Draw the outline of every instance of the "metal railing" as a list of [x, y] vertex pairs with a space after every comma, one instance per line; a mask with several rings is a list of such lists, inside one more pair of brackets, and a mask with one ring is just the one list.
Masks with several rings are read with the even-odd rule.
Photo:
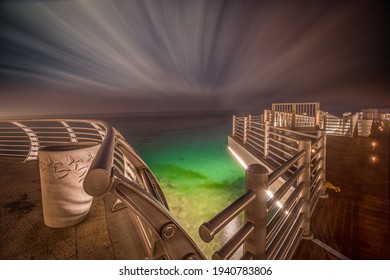
[[325, 130], [328, 135], [337, 136], [353, 137], [357, 122], [359, 117], [359, 112], [353, 115], [350, 113], [344, 113], [342, 119], [326, 112], [320, 110], [320, 104], [316, 102], [314, 103], [276, 103], [272, 104], [272, 110], [264, 110], [264, 116], [270, 121], [272, 126], [277, 127], [317, 131], [315, 130], [319, 128]]
[[109, 124], [105, 122], [93, 120], [75, 120], [42, 119], [38, 120], [20, 120], [0, 121], [0, 156], [21, 158], [26, 161], [37, 160], [39, 149], [55, 144], [66, 144], [70, 142], [93, 141], [101, 144], [85, 178], [83, 183], [85, 192], [92, 196], [99, 197], [111, 192], [117, 200], [113, 207], [117, 207], [122, 203], [131, 209], [136, 218], [134, 228], [143, 241], [145, 250], [145, 257], [149, 259], [205, 259], [204, 255], [185, 231], [170, 214], [168, 204], [157, 180], [151, 171], [139, 156], [132, 146], [127, 143], [120, 133]]
[[[204, 242], [209, 242], [230, 221], [240, 213], [244, 212], [244, 226], [218, 251], [213, 255], [213, 259], [228, 259], [243, 245], [244, 249], [243, 259], [278, 259], [291, 258], [302, 236], [310, 236], [310, 216], [324, 188], [325, 178], [325, 158], [326, 136], [321, 132], [315, 135], [296, 132], [283, 128], [270, 126], [269, 115], [262, 116], [233, 117], [233, 136], [236, 141], [256, 155], [276, 166], [271, 174], [261, 165], [250, 165], [246, 171], [246, 193], [211, 220], [200, 227], [199, 234]], [[45, 120], [17, 120], [0, 122], [0, 143], [1, 155], [19, 157], [28, 161], [37, 159], [39, 149], [52, 144], [86, 141], [93, 141], [101, 144], [92, 164], [83, 182], [85, 191], [89, 194], [96, 197], [102, 196], [109, 192], [131, 210], [137, 218], [134, 227], [142, 238], [148, 259], [205, 259], [203, 254], [192, 239], [170, 214], [168, 204], [156, 178], [132, 147], [125, 140], [120, 133], [105, 122], [90, 120], [63, 120], [47, 119]], [[269, 187], [282, 176], [286, 182], [272, 194]]]
[[276, 103], [272, 104], [272, 109], [270, 112], [271, 117], [269, 119], [272, 125], [277, 127], [296, 128], [314, 128], [318, 125], [319, 121], [319, 112], [320, 106], [318, 102], [313, 103]]
[[344, 113], [342, 119], [327, 112], [320, 111], [320, 120], [321, 118], [320, 125], [321, 129], [324, 129], [328, 135], [337, 136], [353, 137], [357, 124], [359, 117], [359, 113], [352, 114], [350, 113]]
[[267, 120], [263, 122], [263, 116], [250, 116], [244, 117], [239, 117], [233, 116], [233, 129], [232, 136], [240, 142], [245, 145], [248, 150], [257, 157], [263, 158], [268, 160], [267, 163], [271, 168], [276, 168], [295, 155], [298, 150], [298, 144], [301, 139], [310, 139], [313, 141], [318, 138], [317, 134], [300, 132], [301, 131], [295, 131], [287, 128], [272, 126], [272, 122]]
[[[228, 259], [243, 245], [244, 250], [241, 259], [291, 259], [302, 237], [311, 238], [310, 218], [321, 194], [325, 195], [325, 173], [326, 135], [324, 131], [319, 131], [314, 135], [271, 126], [268, 113], [263, 116], [233, 117], [233, 131], [232, 136], [235, 141], [266, 165], [270, 162], [277, 165], [269, 175], [266, 168], [257, 164], [249, 165], [246, 171], [246, 193], [239, 198], [213, 218], [201, 226], [199, 232], [203, 241], [208, 242], [232, 220], [244, 211], [244, 225], [222, 248], [214, 253], [213, 259]], [[269, 187], [283, 176], [285, 182], [273, 193]]]
[[42, 119], [38, 120], [20, 120], [0, 121], [0, 156], [4, 156], [21, 158], [27, 161], [38, 160], [38, 149], [54, 144], [62, 144], [71, 142], [90, 141], [102, 143], [102, 136], [98, 131], [104, 129], [96, 123], [83, 120], [71, 120]]

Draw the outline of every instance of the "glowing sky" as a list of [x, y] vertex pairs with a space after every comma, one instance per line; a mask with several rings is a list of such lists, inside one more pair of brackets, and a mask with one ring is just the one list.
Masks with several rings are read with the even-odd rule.
[[25, 115], [154, 111], [233, 110], [248, 110], [256, 112], [269, 107], [272, 102], [320, 101], [325, 111], [355, 111], [368, 106], [389, 106], [389, 41], [387, 29], [389, 8], [381, 1], [124, 1], [2, 1], [0, 22], [1, 60], [0, 116], [21, 116]]

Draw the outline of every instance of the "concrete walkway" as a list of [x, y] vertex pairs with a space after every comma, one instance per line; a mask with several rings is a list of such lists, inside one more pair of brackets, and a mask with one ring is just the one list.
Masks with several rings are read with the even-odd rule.
[[57, 229], [46, 227], [43, 221], [43, 216], [38, 165], [36, 161], [22, 164], [20, 160], [0, 158], [0, 188], [1, 192], [0, 203], [0, 259], [116, 259], [107, 228], [104, 202], [102, 198], [94, 200], [90, 213], [85, 221], [72, 227]]

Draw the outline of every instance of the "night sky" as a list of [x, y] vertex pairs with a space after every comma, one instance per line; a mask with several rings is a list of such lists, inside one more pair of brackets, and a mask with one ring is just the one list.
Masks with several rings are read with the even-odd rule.
[[0, 23], [0, 80], [0, 118], [42, 115], [125, 112], [183, 111], [245, 111], [255, 113], [270, 107], [272, 102], [320, 102], [323, 110], [338, 114], [348, 111], [355, 112], [368, 107], [390, 107], [389, 51], [388, 18], [390, 10], [386, 1], [227, 1], [69, 1], [2, 1]]

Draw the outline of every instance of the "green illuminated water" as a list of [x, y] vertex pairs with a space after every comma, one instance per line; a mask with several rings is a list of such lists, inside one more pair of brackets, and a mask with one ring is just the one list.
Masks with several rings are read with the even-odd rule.
[[[226, 237], [234, 232], [223, 232], [210, 244], [203, 243], [198, 234], [198, 229], [201, 224], [211, 218], [244, 192], [244, 171], [229, 153], [227, 149], [227, 137], [231, 130], [230, 119], [214, 121], [215, 119], [207, 120], [203, 119], [202, 126], [194, 128], [194, 119], [185, 119], [180, 122], [180, 130], [171, 130], [179, 127], [170, 121], [158, 121], [151, 119], [145, 121], [142, 127], [145, 128], [146, 122], [152, 129], [154, 123], [158, 130], [154, 129], [150, 132], [135, 133], [131, 126], [124, 130], [119, 129], [125, 137], [136, 149], [158, 179], [165, 194], [172, 214], [187, 231], [206, 255], [208, 258], [216, 250], [220, 248]], [[164, 126], [169, 129], [164, 132]]]

